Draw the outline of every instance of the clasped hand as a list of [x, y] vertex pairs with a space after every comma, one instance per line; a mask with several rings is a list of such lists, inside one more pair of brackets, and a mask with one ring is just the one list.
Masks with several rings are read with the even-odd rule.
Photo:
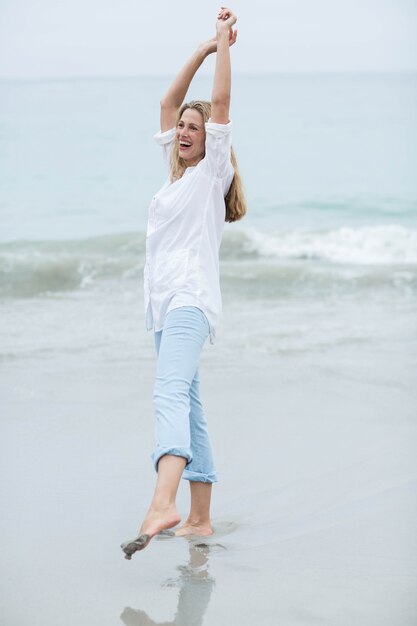
[[210, 54], [217, 51], [217, 43], [219, 35], [225, 32], [228, 32], [229, 38], [229, 46], [233, 45], [236, 41], [238, 32], [237, 29], [233, 29], [232, 26], [236, 23], [237, 19], [236, 15], [229, 9], [222, 6], [217, 17], [216, 28], [216, 36], [205, 42], [201, 46], [206, 54]]

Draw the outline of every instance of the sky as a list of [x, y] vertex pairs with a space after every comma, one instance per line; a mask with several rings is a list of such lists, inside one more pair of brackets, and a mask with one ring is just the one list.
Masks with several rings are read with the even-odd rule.
[[[220, 5], [212, 0], [163, 0], [147, 2], [136, 0], [69, 0], [65, 3], [54, 0], [0, 0], [0, 78], [38, 78], [102, 76], [169, 75], [178, 70], [179, 66], [201, 42], [215, 35], [215, 21]], [[417, 72], [417, 0], [255, 0], [236, 0], [231, 7], [238, 16], [238, 40], [232, 51], [233, 71], [237, 73], [385, 72]], [[211, 72], [214, 60], [210, 59], [201, 70]]]

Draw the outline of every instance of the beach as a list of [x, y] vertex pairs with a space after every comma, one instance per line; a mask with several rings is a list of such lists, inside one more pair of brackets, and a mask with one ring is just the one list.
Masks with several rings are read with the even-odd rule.
[[[213, 535], [207, 539], [159, 536], [127, 562], [119, 544], [135, 536], [152, 494], [156, 476], [150, 459], [154, 444], [153, 388], [156, 360], [152, 333], [145, 330], [142, 292], [146, 215], [151, 193], [164, 181], [150, 130], [163, 79], [0, 82], [0, 111], [5, 119], [1, 145], [5, 158], [0, 247], [0, 381], [1, 545], [1, 622], [8, 626], [126, 625], [227, 626], [311, 626], [412, 626], [416, 625], [417, 425], [417, 260], [416, 185], [411, 172], [416, 160], [412, 104], [417, 93], [416, 77], [323, 77], [314, 81], [309, 77], [236, 78], [236, 92], [247, 105], [236, 110], [236, 147], [246, 183], [250, 212], [243, 222], [226, 226], [219, 258], [223, 306], [214, 345], [204, 344], [200, 365], [201, 391], [220, 480], [213, 488]], [[262, 129], [258, 135], [270, 167], [257, 169], [249, 145], [253, 85], [280, 93], [279, 147]], [[177, 506], [184, 520], [188, 512], [188, 484], [182, 480]]]
[[[3, 582], [2, 613], [6, 624], [116, 624], [120, 619], [129, 626], [162, 623], [185, 624], [326, 624], [414, 624], [416, 613], [415, 588], [416, 567], [415, 534], [416, 428], [413, 371], [404, 354], [346, 345], [323, 349], [308, 358], [294, 350], [279, 358], [247, 346], [232, 359], [221, 358], [221, 347], [205, 345], [201, 361], [202, 393], [215, 448], [221, 482], [214, 487], [213, 510], [214, 535], [208, 539], [159, 538], [127, 562], [118, 544], [135, 534], [152, 493], [154, 473], [149, 456], [153, 443], [151, 391], [155, 364], [151, 333], [144, 339], [137, 334], [137, 357], [102, 360], [80, 346], [72, 356], [46, 353], [44, 358], [10, 360], [2, 375], [2, 465], [4, 514], [1, 521]], [[187, 515], [188, 489], [184, 480], [180, 490], [179, 509], [183, 517]], [[43, 325], [38, 317], [36, 332], [47, 337], [49, 319]], [[111, 329], [118, 324], [109, 311], [102, 311]], [[400, 386], [388, 383], [409, 369]], [[223, 314], [232, 326], [233, 306]], [[225, 327], [218, 343], [228, 343]], [[132, 307], [132, 325], [138, 320]]]

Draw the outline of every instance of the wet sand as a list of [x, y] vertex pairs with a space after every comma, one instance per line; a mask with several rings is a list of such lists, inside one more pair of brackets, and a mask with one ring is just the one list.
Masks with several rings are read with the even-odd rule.
[[[415, 398], [409, 386], [392, 388], [375, 383], [375, 370], [365, 377], [337, 378], [329, 369], [325, 386], [323, 370], [295, 357], [284, 366], [267, 356], [255, 364], [253, 354], [223, 368], [206, 349], [201, 361], [202, 392], [214, 442], [221, 482], [214, 488], [213, 509], [215, 535], [202, 539], [158, 538], [129, 561], [125, 560], [119, 544], [134, 535], [150, 498], [155, 479], [150, 458], [153, 442], [151, 391], [153, 379], [152, 345], [149, 339], [149, 350], [137, 363], [113, 361], [100, 365], [85, 360], [51, 359], [8, 362], [2, 377], [3, 406], [1, 448], [3, 514], [0, 523], [2, 542], [2, 621], [9, 625], [41, 624], [45, 626], [82, 624], [144, 626], [156, 624], [227, 626], [331, 624], [335, 626], [412, 626], [417, 618], [416, 591], [416, 441]], [[188, 484], [182, 481], [178, 510], [187, 515]]]

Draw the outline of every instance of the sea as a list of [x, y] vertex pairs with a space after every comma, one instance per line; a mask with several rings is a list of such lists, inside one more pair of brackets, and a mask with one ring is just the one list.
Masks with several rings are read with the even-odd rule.
[[[233, 141], [248, 202], [248, 215], [238, 223], [226, 224], [221, 251], [221, 285], [228, 321], [220, 320], [219, 341], [228, 352], [249, 348], [274, 355], [329, 350], [338, 345], [359, 342], [399, 349], [404, 357], [416, 348], [417, 256], [417, 74], [321, 74], [303, 75], [234, 76], [231, 116], [234, 125]], [[169, 84], [170, 77], [109, 78], [0, 81], [0, 299], [2, 311], [0, 342], [3, 361], [40, 356], [60, 351], [92, 350], [102, 357], [133, 358], [144, 331], [142, 289], [147, 213], [151, 197], [163, 184], [166, 174], [153, 135], [159, 128], [159, 99]], [[211, 78], [202, 75], [192, 86], [188, 98], [210, 98]], [[48, 332], [37, 333], [37, 322], [48, 317]], [[117, 319], [116, 327], [107, 323], [106, 311]]]

